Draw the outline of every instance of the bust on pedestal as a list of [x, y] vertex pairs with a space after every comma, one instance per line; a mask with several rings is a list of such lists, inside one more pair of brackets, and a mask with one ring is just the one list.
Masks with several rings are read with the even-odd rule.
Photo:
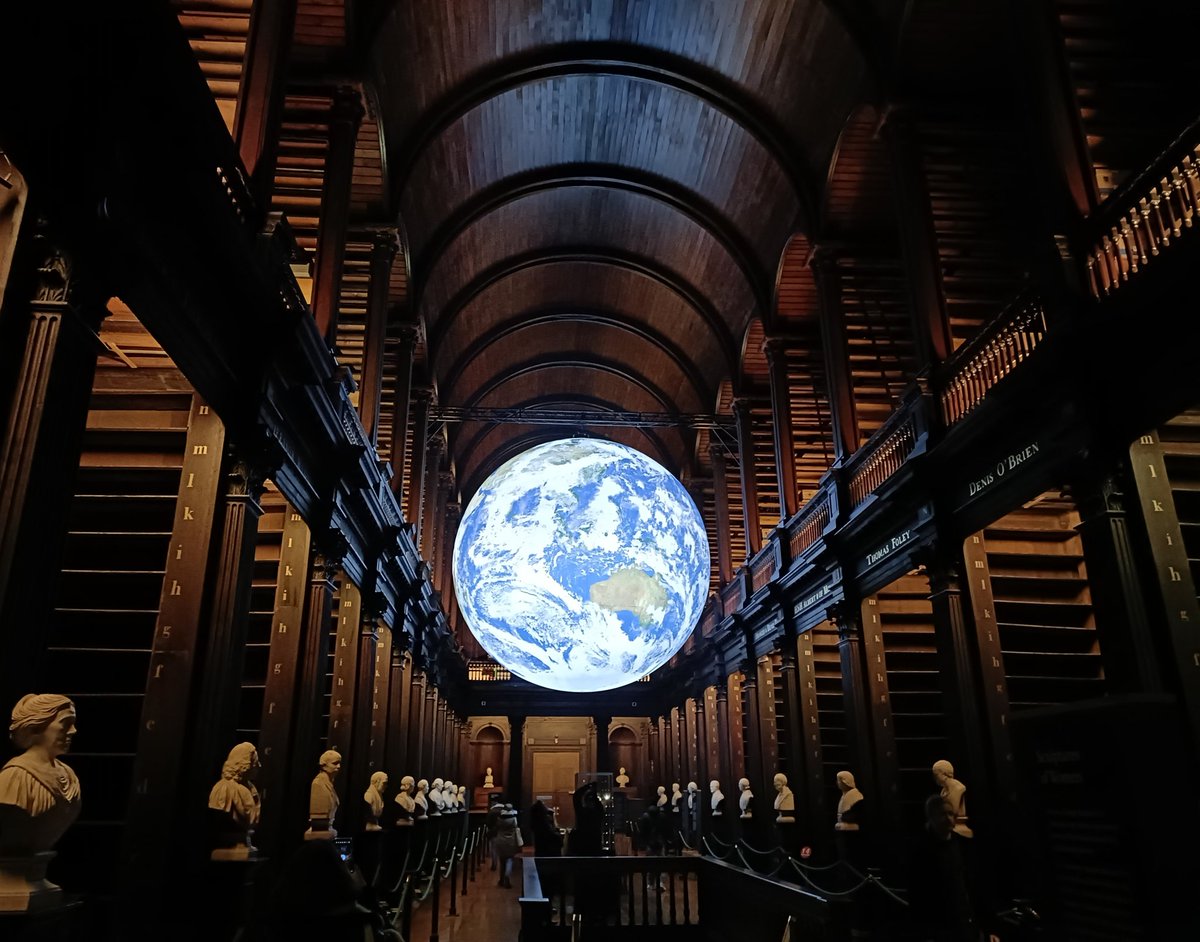
[[441, 815], [445, 807], [445, 802], [441, 791], [444, 781], [439, 777], [434, 779], [428, 788], [427, 796], [428, 806], [428, 813], [430, 817], [437, 817]]
[[487, 767], [484, 775], [483, 786], [486, 788], [494, 787], [493, 770], [491, 767]]
[[253, 744], [244, 741], [231, 749], [223, 766], [221, 779], [212, 787], [208, 800], [212, 825], [212, 860], [248, 860], [258, 852], [251, 842], [253, 831], [261, 816], [260, 797], [251, 780], [259, 766], [259, 757]]
[[668, 800], [665, 787], [661, 785], [656, 788], [656, 799], [655, 804], [659, 809], [663, 809], [668, 804]]
[[50, 694], [23, 696], [13, 709], [9, 737], [22, 754], [9, 760], [0, 771], [0, 912], [42, 911], [63, 906], [62, 889], [45, 879], [46, 867], [55, 855], [52, 848], [78, 816], [80, 808], [80, 784], [75, 772], [57, 758], [67, 752], [76, 731], [74, 703], [66, 696]]
[[710, 780], [710, 792], [711, 796], [710, 803], [711, 815], [714, 817], [719, 817], [723, 815], [725, 798], [721, 791], [718, 780]]
[[430, 785], [427, 779], [423, 778], [416, 783], [417, 790], [414, 798], [416, 813], [416, 818], [421, 819], [429, 817], [430, 811], [428, 794]]
[[953, 816], [952, 835], [962, 838], [973, 838], [973, 830], [968, 826], [965, 804], [965, 785], [954, 777], [953, 765], [947, 760], [942, 759], [933, 763], [932, 774], [935, 782], [940, 788], [940, 795], [946, 801]]
[[339, 797], [334, 787], [334, 781], [340, 770], [341, 756], [336, 750], [328, 750], [319, 757], [320, 770], [313, 780], [310, 787], [310, 825], [304, 836], [306, 840], [315, 839], [336, 839], [337, 833], [334, 827], [336, 813], [340, 803]]
[[837, 808], [836, 831], [856, 831], [860, 829], [862, 809], [860, 803], [864, 797], [861, 791], [857, 788], [853, 774], [848, 771], [839, 771], [836, 777], [837, 785], [841, 794]]
[[413, 819], [417, 812], [417, 805], [412, 794], [415, 785], [414, 778], [410, 775], [406, 775], [401, 778], [400, 790], [395, 797], [395, 803], [399, 806], [396, 812], [396, 822], [398, 826], [411, 824]]
[[680, 814], [682, 809], [683, 801], [683, 793], [681, 792], [679, 783], [672, 783], [672, 792], [670, 797], [671, 811], [675, 814]]
[[618, 774], [615, 779], [616, 787], [619, 788], [628, 788], [630, 780], [624, 767], [620, 767]]
[[794, 824], [796, 820], [794, 816], [795, 804], [793, 793], [787, 782], [787, 776], [783, 773], [777, 773], [773, 778], [773, 783], [777, 793], [773, 808], [778, 812], [776, 822], [780, 824]]
[[385, 806], [383, 796], [387, 786], [389, 779], [386, 773], [382, 771], [376, 771], [371, 776], [369, 786], [363, 796], [366, 807], [366, 831], [378, 831], [382, 829], [380, 822]]
[[753, 817], [753, 810], [754, 796], [751, 789], [749, 780], [744, 777], [738, 780], [740, 818], [745, 819], [749, 819]]

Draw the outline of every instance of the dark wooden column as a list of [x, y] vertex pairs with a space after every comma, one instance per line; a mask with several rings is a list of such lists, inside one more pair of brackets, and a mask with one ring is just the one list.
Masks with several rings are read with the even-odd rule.
[[[1145, 600], [1145, 590], [1131, 541], [1123, 488], [1116, 475], [1107, 475], [1076, 484], [1072, 489], [1081, 520], [1078, 527], [1085, 555], [1089, 588], [1102, 652], [1106, 685], [1114, 693], [1160, 693], [1164, 691], [1164, 682]], [[1163, 462], [1152, 457], [1142, 463], [1155, 467], [1157, 473], [1165, 474]], [[1169, 485], [1163, 484], [1164, 492], [1170, 493]]]
[[432, 572], [433, 568], [438, 537], [437, 530], [439, 487], [442, 460], [445, 453], [445, 441], [439, 434], [428, 440], [422, 487], [424, 492], [422, 521], [420, 535], [420, 552], [423, 559], [430, 563]]
[[437, 777], [444, 777], [441, 765], [441, 732], [440, 723], [442, 718], [439, 709], [441, 702], [440, 692], [437, 686], [436, 675], [429, 675], [425, 690], [426, 701], [425, 706], [425, 724], [424, 735], [426, 742], [425, 753], [428, 757], [428, 777], [432, 780]]
[[242, 164], [251, 179], [251, 188], [259, 207], [268, 207], [273, 188], [280, 124], [284, 102], [287, 68], [294, 30], [297, 0], [255, 0], [252, 8], [235, 117], [234, 134]]
[[457, 596], [454, 588], [453, 569], [454, 543], [461, 520], [462, 506], [457, 500], [453, 500], [446, 505], [443, 531], [444, 547], [442, 566], [443, 573], [442, 584], [442, 601], [452, 631], [458, 634], [459, 624], [459, 613]]
[[[695, 695], [696, 763], [692, 775], [687, 781], [696, 781], [698, 785], [712, 779], [709, 759], [710, 725], [711, 720], [706, 709], [706, 688], [701, 687]], [[682, 783], [685, 789], [687, 783]]]
[[757, 660], [747, 658], [740, 667], [744, 677], [742, 685], [746, 734], [743, 743], [744, 769], [734, 771], [735, 780], [731, 781], [729, 794], [736, 795], [736, 778], [745, 777], [750, 780], [752, 788], [760, 791], [764, 766], [763, 730], [761, 712], [758, 669]]
[[[811, 821], [812, 829], [809, 833], [818, 833], [828, 827], [830, 815], [826, 808], [826, 787], [821, 752], [822, 744], [816, 684], [815, 661], [811, 630], [799, 636], [794, 644], [796, 680], [799, 694], [797, 703], [801, 729], [801, 739], [797, 744], [798, 766], [803, 768], [804, 781], [799, 789], [791, 785], [803, 798], [805, 806], [801, 813]], [[785, 673], [785, 692], [788, 688], [789, 679]], [[785, 655], [784, 668], [788, 664]]]
[[524, 808], [523, 793], [523, 764], [525, 715], [509, 715], [509, 719], [511, 734], [508, 782], [505, 786], [506, 798], [517, 808]]
[[787, 520], [798, 511], [798, 503], [796, 480], [796, 470], [791, 411], [791, 398], [785, 342], [782, 338], [770, 338], [763, 345], [768, 364], [772, 411], [776, 467], [783, 521]]
[[[447, 546], [447, 510], [453, 485], [453, 477], [446, 469], [438, 473], [435, 511], [434, 516], [434, 539], [432, 549], [433, 557], [431, 561], [435, 587], [444, 599], [449, 587], [446, 565], [450, 557]], [[448, 615], [450, 606], [443, 600], [444, 611]]]
[[185, 863], [194, 864], [195, 844], [179, 833], [189, 789], [185, 777], [191, 710], [195, 704], [196, 666], [204, 646], [204, 596], [210, 570], [210, 551], [216, 526], [225, 435], [223, 425], [207, 404], [194, 396], [189, 418], [179, 493], [168, 552], [134, 760], [123, 857], [128, 866], [126, 888], [132, 895], [162, 887], [165, 873]]
[[397, 251], [396, 233], [392, 230], [379, 230], [374, 233], [370, 258], [366, 324], [364, 338], [364, 357], [358, 409], [367, 438], [374, 444], [377, 440], [379, 415], [381, 402], [384, 358], [387, 340], [388, 296], [391, 270]]
[[615, 773], [615, 769], [611, 768], [611, 762], [609, 744], [609, 732], [611, 721], [611, 716], [596, 715], [592, 718], [596, 729], [596, 771], [601, 772], [607, 771]]
[[727, 465], [724, 447], [719, 444], [711, 444], [709, 450], [713, 473], [714, 503], [717, 533], [718, 559], [719, 578], [722, 586], [731, 582], [733, 573], [727, 477]]
[[414, 529], [414, 538], [420, 547], [424, 509], [427, 445], [429, 426], [429, 416], [433, 393], [431, 387], [419, 387], [412, 390], [413, 413], [410, 473], [409, 479], [405, 485], [408, 489], [407, 495], [406, 514], [407, 519]]
[[258, 527], [263, 510], [259, 502], [269, 468], [237, 457], [226, 461], [224, 489], [216, 527], [219, 534], [208, 584], [208, 614], [196, 697], [189, 714], [193, 732], [188, 747], [190, 756], [188, 817], [198, 833], [202, 831], [203, 810], [211, 784], [219, 777], [225, 756], [236, 743], [237, 709], [244, 672], [245, 647]]
[[856, 606], [843, 603], [831, 607], [828, 612], [829, 620], [837, 627], [844, 708], [848, 741], [849, 770], [856, 776], [856, 780], [868, 783], [877, 791], [875, 782], [876, 770], [874, 760], [863, 663], [861, 615]]
[[429, 761], [428, 748], [424, 738], [425, 722], [424, 714], [425, 708], [425, 694], [426, 678], [423, 670], [415, 666], [412, 671], [412, 679], [409, 693], [408, 753], [407, 760], [410, 772], [417, 780], [427, 776]]
[[[814, 833], [824, 817], [819, 805], [823, 803], [823, 789], [814, 787], [814, 778], [808, 774], [808, 755], [806, 730], [801, 719], [802, 693], [796, 654], [797, 642], [793, 632], [786, 629], [778, 640], [780, 661], [781, 699], [776, 708], [783, 714], [788, 741], [788, 760], [783, 770], [796, 797], [796, 807], [806, 833]], [[772, 786], [773, 776], [763, 784], [765, 795]]]
[[844, 461], [858, 449], [860, 439], [849, 360], [845, 316], [842, 304], [840, 279], [836, 258], [830, 251], [817, 247], [814, 251], [810, 262], [818, 292], [822, 346], [830, 406], [835, 453], [837, 461]]
[[[40, 219], [35, 227], [27, 220], [19, 238], [32, 241], [17, 247], [4, 298], [4, 316], [23, 322], [24, 341], [0, 449], [0, 651], [0, 695], [9, 706], [30, 690], [31, 679], [41, 677], [39, 667], [54, 599], [54, 581], [60, 568], [73, 484], [80, 457], [98, 349], [96, 333], [105, 313], [103, 296], [81, 281], [76, 266]], [[8, 237], [16, 241], [16, 232], [3, 232]]]
[[281, 856], [284, 843], [280, 835], [285, 821], [286, 795], [292, 761], [293, 730], [301, 691], [299, 687], [303, 625], [311, 534], [300, 515], [289, 505], [285, 506], [267, 673], [258, 745], [261, 765], [257, 781], [262, 803], [262, 816], [254, 841], [268, 856]]
[[747, 560], [758, 552], [762, 546], [762, 538], [759, 514], [757, 483], [755, 473], [755, 460], [752, 431], [752, 403], [749, 398], [739, 397], [732, 402], [737, 426], [739, 448], [741, 493], [743, 506], [743, 518], [745, 525], [746, 554]]
[[355, 146], [359, 124], [364, 114], [360, 92], [355, 86], [343, 85], [336, 89], [330, 116], [330, 138], [324, 173], [324, 178], [312, 289], [312, 309], [318, 330], [331, 348], [336, 344], [339, 301], [350, 208]]
[[[663, 752], [663, 765], [657, 781], [653, 782], [654, 790], [659, 785], [669, 784], [670, 779], [677, 775], [678, 756], [673, 707], [661, 719], [660, 740]], [[646, 797], [653, 798], [652, 793]]]
[[392, 679], [392, 650], [395, 637], [394, 633], [385, 627], [380, 631], [380, 640], [374, 665], [373, 677], [374, 681], [371, 691], [370, 730], [368, 746], [368, 775], [377, 771], [386, 771], [387, 732], [390, 703], [390, 691]]
[[[400, 507], [406, 507], [405, 496], [411, 488], [407, 488], [403, 476], [405, 455], [409, 440], [409, 418], [414, 355], [420, 330], [415, 323], [398, 323], [389, 329], [389, 335], [395, 338], [397, 369], [391, 459], [392, 470], [391, 487]], [[410, 512], [405, 515], [411, 524], [415, 519]]]
[[395, 779], [395, 788], [399, 788], [399, 777], [410, 773], [408, 746], [410, 719], [410, 691], [412, 683], [412, 660], [410, 655], [400, 647], [399, 638], [394, 632], [393, 637], [391, 668], [391, 682], [389, 688], [389, 707], [386, 740], [385, 770]]
[[892, 188], [903, 249], [918, 358], [921, 366], [933, 366], [947, 359], [953, 351], [953, 340], [945, 307], [940, 265], [927, 184], [922, 164], [918, 131], [913, 114], [897, 109], [888, 112], [882, 131], [888, 151], [893, 184]]
[[[712, 777], [721, 782], [724, 788], [728, 788], [732, 772], [731, 739], [733, 732], [730, 728], [728, 705], [728, 681], [723, 677], [716, 685], [716, 710], [718, 749], [718, 768]], [[706, 794], [708, 782], [698, 783], [702, 794]]]
[[308, 790], [306, 786], [317, 773], [322, 731], [323, 693], [326, 688], [331, 623], [333, 619], [333, 596], [336, 590], [335, 582], [343, 553], [340, 541], [329, 538], [330, 544], [337, 544], [328, 552], [315, 547], [310, 568], [308, 595], [306, 604], [293, 744], [286, 796], [288, 807], [284, 837], [285, 846], [300, 840], [308, 822]]
[[989, 790], [991, 779], [987, 745], [987, 731], [983, 726], [979, 708], [983, 695], [979, 685], [971, 639], [976, 631], [964, 609], [962, 593], [962, 555], [952, 543], [938, 543], [927, 560], [927, 570], [930, 582], [934, 627], [947, 731], [953, 756], [944, 756], [954, 764], [957, 777], [965, 781], [980, 782], [981, 788], [972, 785], [973, 806], [991, 805], [995, 801]]
[[653, 794], [653, 788], [650, 783], [658, 778], [661, 767], [661, 747], [658, 721], [658, 717], [651, 717], [649, 722], [647, 747], [649, 760], [643, 772], [646, 778], [644, 782], [636, 783], [644, 797], [648, 791]]
[[361, 795], [366, 791], [373, 768], [371, 755], [372, 749], [377, 662], [381, 646], [378, 611], [372, 610], [371, 599], [363, 598], [359, 614], [357, 664], [352, 704], [353, 708], [349, 751], [341, 779], [346, 783], [344, 794], [348, 795], [347, 814], [341, 821], [351, 833], [357, 833], [363, 826]]

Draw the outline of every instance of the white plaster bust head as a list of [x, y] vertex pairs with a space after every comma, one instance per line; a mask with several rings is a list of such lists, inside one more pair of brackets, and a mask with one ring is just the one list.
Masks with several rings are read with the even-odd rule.
[[57, 757], [67, 752], [77, 730], [75, 706], [68, 697], [54, 694], [31, 694], [21, 698], [13, 709], [9, 730], [12, 743], [23, 752], [8, 761], [0, 771], [0, 855], [22, 856], [50, 850], [76, 818], [80, 808], [80, 787], [77, 775]]
[[715, 779], [710, 781], [711, 805], [712, 814], [719, 817], [723, 812], [724, 796], [720, 789], [719, 782]]
[[431, 806], [430, 811], [430, 815], [439, 815], [446, 805], [441, 790], [444, 783], [440, 777], [434, 779], [429, 786], [427, 798]]
[[447, 779], [444, 782], [441, 790], [446, 811], [457, 811], [457, 787], [451, 780]]
[[668, 800], [665, 787], [661, 785], [656, 787], [656, 805], [662, 806], [667, 804]]
[[336, 831], [333, 826], [340, 803], [340, 799], [334, 786], [334, 780], [340, 771], [341, 757], [337, 751], [331, 749], [323, 753], [319, 759], [320, 769], [311, 783], [309, 816], [310, 822], [309, 837], [316, 836], [327, 838], [336, 837]]
[[331, 781], [337, 776], [340, 771], [342, 756], [335, 750], [331, 749], [326, 751], [320, 756], [319, 761], [320, 770], [328, 776]]
[[699, 791], [697, 783], [693, 781], [689, 781], [687, 784], [687, 790], [689, 794], [695, 794]]
[[744, 777], [739, 779], [738, 783], [739, 795], [739, 806], [741, 813], [741, 817], [746, 818], [752, 817], [752, 808], [753, 794], [750, 787], [750, 783], [748, 779]]
[[419, 817], [426, 817], [429, 812], [429, 801], [428, 797], [429, 783], [427, 779], [422, 778], [416, 783], [417, 791], [414, 797], [415, 806]]
[[493, 771], [492, 767], [487, 767], [485, 773], [483, 783], [484, 787], [494, 787]]
[[464, 785], [459, 785], [457, 791], [457, 804], [460, 809], [465, 808], [466, 786]]
[[794, 823], [795, 820], [793, 814], [795, 807], [795, 801], [794, 796], [787, 782], [787, 776], [783, 773], [776, 773], [773, 777], [773, 784], [777, 793], [774, 803], [774, 807], [779, 813], [776, 820], [780, 823]]
[[627, 775], [625, 767], [620, 767], [618, 774], [615, 779], [617, 787], [626, 787], [629, 782], [629, 776]]
[[259, 758], [255, 745], [244, 741], [231, 749], [223, 765], [221, 778], [211, 789], [208, 804], [208, 808], [227, 812], [238, 826], [250, 829], [257, 825], [260, 815], [260, 804], [258, 792], [251, 781], [259, 766]]
[[415, 781], [411, 775], [404, 775], [400, 782], [400, 789], [395, 798], [395, 802], [402, 808], [406, 815], [410, 815], [416, 807], [412, 792], [415, 786]]
[[676, 782], [677, 783], [672, 783], [671, 803], [673, 811], [678, 812], [680, 809], [680, 805], [683, 795], [680, 789], [680, 784]]
[[739, 791], [746, 791], [750, 789], [750, 783], [748, 779], [743, 777], [738, 780], [738, 785]]
[[387, 774], [382, 771], [376, 771], [372, 775], [363, 797], [368, 809], [368, 820], [366, 824], [366, 830], [380, 830], [380, 825], [378, 820], [384, 809], [384, 803], [383, 796], [389, 780]]
[[931, 770], [935, 782], [940, 788], [940, 795], [948, 804], [953, 820], [953, 834], [966, 838], [973, 837], [973, 831], [967, 824], [965, 797], [966, 786], [954, 777], [954, 767], [948, 760], [942, 759], [933, 763]]
[[860, 826], [854, 818], [853, 809], [864, 797], [860, 790], [856, 787], [855, 779], [852, 773], [847, 770], [837, 772], [836, 778], [837, 786], [841, 794], [838, 804], [835, 830], [844, 831], [858, 831]]

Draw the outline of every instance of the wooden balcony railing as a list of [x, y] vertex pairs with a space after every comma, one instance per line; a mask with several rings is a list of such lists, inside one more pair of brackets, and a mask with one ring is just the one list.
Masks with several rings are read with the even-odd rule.
[[1110, 196], [1094, 219], [1095, 233], [1086, 261], [1089, 289], [1094, 298], [1101, 299], [1111, 295], [1143, 270], [1187, 230], [1192, 228], [1200, 205], [1200, 122], [1195, 122], [1145, 171], [1126, 183]]
[[760, 551], [749, 562], [750, 593], [754, 593], [769, 583], [777, 573], [777, 567], [778, 555], [774, 543], [769, 539]]
[[856, 507], [894, 474], [898, 471], [915, 448], [918, 436], [917, 416], [911, 401], [904, 405], [887, 420], [855, 454], [848, 465], [848, 491], [851, 509]]
[[816, 542], [830, 523], [832, 507], [828, 490], [822, 487], [785, 526], [788, 534], [790, 552], [789, 559], [795, 559]]
[[1029, 290], [1022, 293], [1008, 305], [968, 343], [959, 348], [944, 366], [942, 374], [945, 378], [940, 384], [940, 407], [944, 424], [948, 427], [956, 423], [982, 402], [989, 390], [1032, 354], [1044, 338], [1047, 330], [1043, 301], [1039, 293]]

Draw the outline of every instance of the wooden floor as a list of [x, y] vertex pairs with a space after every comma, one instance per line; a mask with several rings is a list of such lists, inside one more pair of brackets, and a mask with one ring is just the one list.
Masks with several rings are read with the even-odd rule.
[[501, 888], [497, 884], [498, 873], [492, 872], [487, 861], [478, 872], [474, 882], [468, 881], [468, 891], [465, 897], [459, 894], [457, 898], [457, 916], [448, 916], [449, 889], [443, 884], [436, 937], [431, 934], [432, 897], [413, 913], [410, 942], [517, 942], [520, 924], [519, 900], [521, 894], [523, 857], [513, 860], [513, 868], [510, 879], [512, 889]]

